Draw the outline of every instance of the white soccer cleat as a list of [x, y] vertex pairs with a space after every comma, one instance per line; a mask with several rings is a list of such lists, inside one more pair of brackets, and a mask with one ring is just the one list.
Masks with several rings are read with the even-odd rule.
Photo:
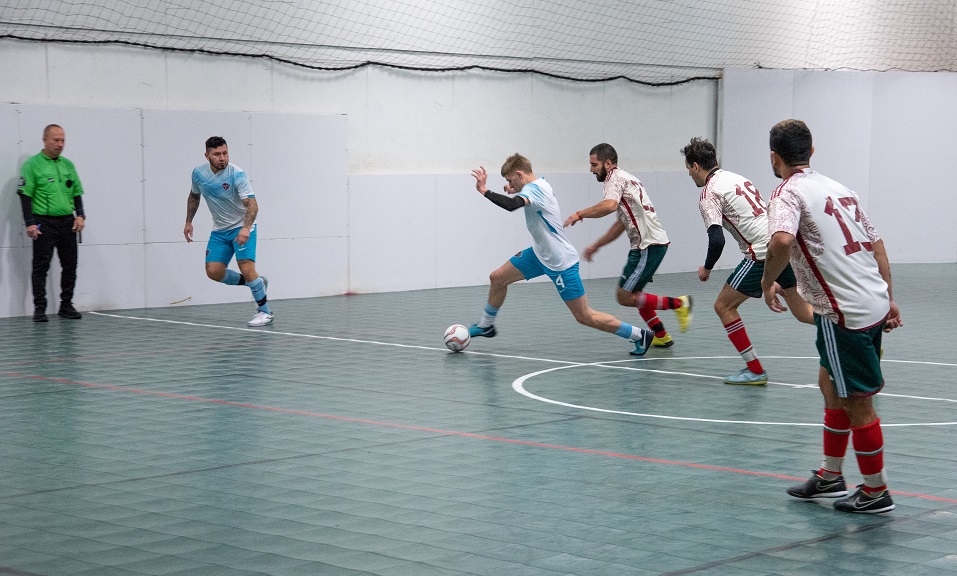
[[248, 321], [247, 325], [253, 327], [258, 327], [265, 326], [272, 323], [275, 315], [260, 311], [249, 321]]

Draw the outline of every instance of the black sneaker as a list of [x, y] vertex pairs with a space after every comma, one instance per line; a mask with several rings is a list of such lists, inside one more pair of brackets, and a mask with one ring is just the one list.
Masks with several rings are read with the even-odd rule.
[[62, 304], [58, 312], [58, 316], [67, 319], [75, 320], [80, 318], [83, 316], [70, 304]]
[[848, 494], [843, 475], [831, 480], [827, 480], [814, 471], [810, 479], [799, 485], [793, 486], [787, 489], [787, 493], [791, 496], [804, 499], [821, 498], [837, 498], [845, 496]]
[[48, 318], [43, 308], [35, 308], [33, 318], [33, 322], [48, 322]]
[[850, 496], [837, 500], [834, 504], [834, 508], [839, 511], [853, 513], [866, 513], [870, 514], [887, 512], [896, 508], [894, 504], [888, 490], [884, 490], [878, 495], [870, 495], [863, 490], [863, 485], [859, 485], [857, 491]]

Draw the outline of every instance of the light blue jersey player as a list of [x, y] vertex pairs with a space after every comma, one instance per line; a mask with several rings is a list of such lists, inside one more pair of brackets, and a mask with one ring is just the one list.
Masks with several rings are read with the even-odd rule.
[[[195, 168], [192, 173], [192, 187], [188, 198], [187, 215], [184, 232], [187, 242], [193, 242], [193, 229], [192, 220], [198, 209], [201, 198], [205, 198], [213, 220], [213, 228], [207, 246], [205, 267], [207, 276], [211, 279], [229, 285], [245, 285], [249, 287], [258, 306], [257, 314], [246, 324], [250, 326], [264, 326], [273, 322], [274, 317], [268, 306], [266, 292], [268, 280], [256, 273], [256, 217], [258, 213], [258, 204], [245, 172], [229, 162], [227, 142], [221, 137], [215, 136], [207, 139], [205, 156], [208, 162]], [[234, 255], [240, 272], [226, 268]]]
[[500, 172], [508, 183], [503, 194], [492, 192], [486, 187], [487, 173], [483, 166], [472, 171], [478, 192], [495, 204], [509, 211], [524, 208], [526, 224], [533, 240], [532, 246], [520, 252], [491, 273], [488, 300], [480, 320], [469, 328], [470, 336], [494, 337], [497, 333], [494, 324], [497, 314], [505, 299], [508, 285], [521, 280], [527, 280], [545, 275], [551, 279], [560, 296], [579, 323], [632, 340], [636, 347], [635, 354], [645, 354], [653, 336], [651, 332], [622, 322], [612, 315], [595, 310], [589, 306], [579, 271], [579, 258], [577, 252], [565, 236], [559, 206], [550, 186], [545, 180], [534, 175], [530, 161], [519, 154], [514, 154], [505, 161]]

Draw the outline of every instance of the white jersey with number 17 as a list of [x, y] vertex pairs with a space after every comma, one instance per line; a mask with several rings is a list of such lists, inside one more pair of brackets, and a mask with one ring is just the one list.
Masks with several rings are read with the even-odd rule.
[[885, 319], [890, 309], [888, 287], [880, 274], [876, 260], [873, 256], [873, 243], [881, 240], [860, 206], [858, 196], [841, 184], [808, 168], [797, 172], [784, 181], [772, 194], [769, 205], [770, 235], [780, 231], [794, 235], [796, 239], [790, 254], [790, 262], [797, 278], [799, 291], [817, 313], [848, 329], [859, 330], [877, 326]]

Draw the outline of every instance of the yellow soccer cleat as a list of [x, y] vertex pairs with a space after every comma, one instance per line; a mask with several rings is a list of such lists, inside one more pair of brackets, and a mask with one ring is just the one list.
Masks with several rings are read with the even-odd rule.
[[651, 344], [652, 347], [665, 348], [671, 347], [674, 343], [672, 336], [669, 334], [667, 334], [663, 337], [659, 337], [655, 336], [652, 341]]
[[674, 310], [677, 317], [680, 332], [686, 332], [691, 323], [692, 317], [693, 298], [689, 295], [679, 297], [683, 304], [682, 307]]

